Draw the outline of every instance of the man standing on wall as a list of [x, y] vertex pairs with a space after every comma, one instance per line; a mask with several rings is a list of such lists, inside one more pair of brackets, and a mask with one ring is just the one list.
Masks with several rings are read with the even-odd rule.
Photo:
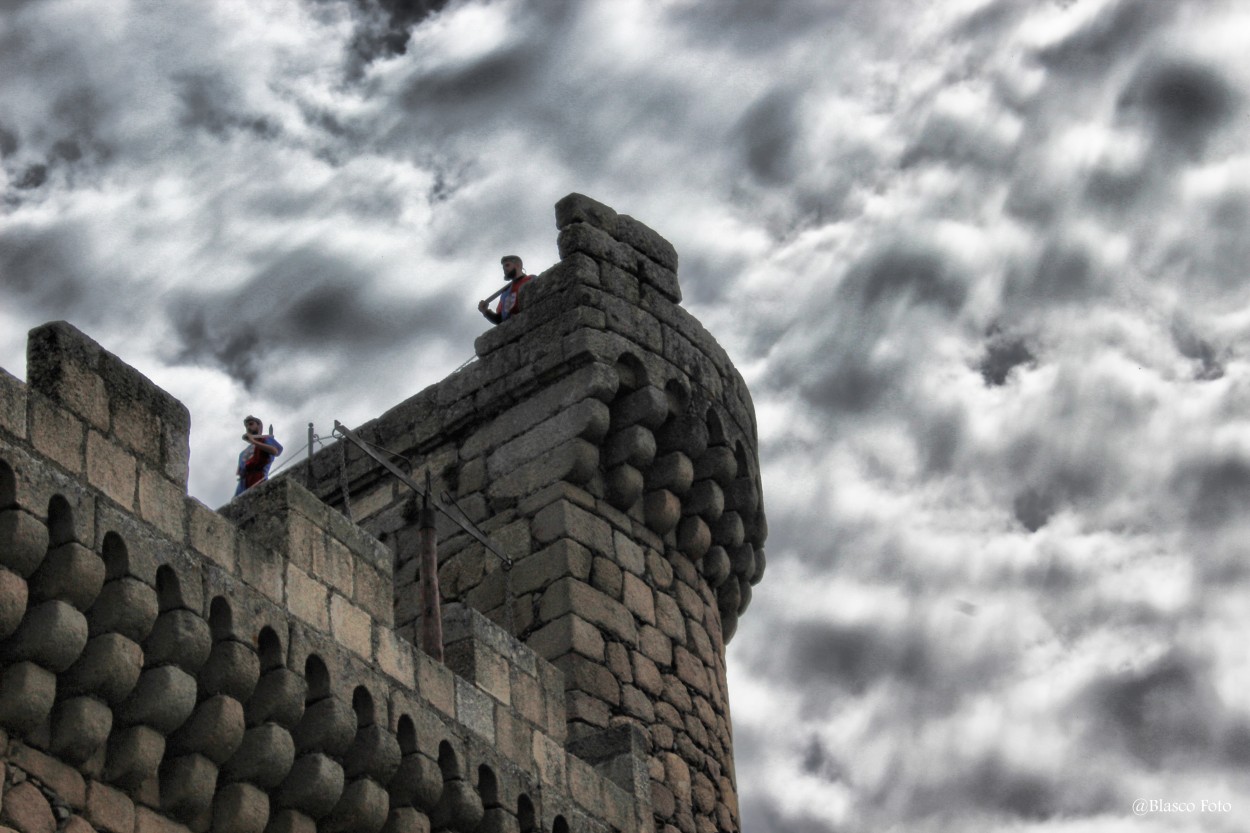
[[505, 276], [509, 282], [499, 294], [500, 299], [495, 311], [491, 311], [488, 306], [490, 299], [479, 301], [478, 310], [496, 326], [521, 311], [520, 296], [522, 288], [533, 279], [532, 275], [525, 274], [521, 257], [514, 255], [507, 255], [500, 259]]
[[241, 494], [249, 488], [266, 480], [273, 458], [281, 454], [283, 447], [273, 436], [262, 434], [262, 421], [258, 418], [250, 415], [244, 419], [245, 433], [242, 438], [249, 445], [239, 455], [237, 469], [238, 484], [235, 495]]

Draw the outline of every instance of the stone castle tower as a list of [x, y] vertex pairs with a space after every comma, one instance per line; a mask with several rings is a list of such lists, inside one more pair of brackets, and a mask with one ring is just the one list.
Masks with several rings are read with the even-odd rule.
[[27, 833], [100, 830], [109, 833], [337, 833], [341, 831], [511, 833], [730, 833], [739, 827], [723, 649], [764, 570], [764, 524], [753, 408], [741, 378], [711, 336], [680, 306], [673, 246], [646, 226], [578, 194], [556, 204], [560, 261], [526, 288], [525, 312], [478, 338], [475, 362], [355, 431], [419, 480], [429, 471], [437, 494], [487, 535], [502, 559], [448, 521], [438, 524], [445, 664], [416, 649], [420, 499], [353, 444], [331, 448], [215, 512], [186, 496], [188, 411], [178, 402], [64, 322], [31, 331], [26, 384], [0, 371], [0, 748], [4, 777], [0, 824]]

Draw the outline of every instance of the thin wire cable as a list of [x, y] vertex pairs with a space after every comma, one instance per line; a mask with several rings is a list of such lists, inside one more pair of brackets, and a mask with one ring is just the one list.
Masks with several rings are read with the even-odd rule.
[[281, 470], [286, 465], [296, 459], [301, 452], [308, 448], [308, 444], [306, 443], [301, 448], [291, 453], [291, 456], [285, 459], [271, 470], [270, 475], [271, 476]]

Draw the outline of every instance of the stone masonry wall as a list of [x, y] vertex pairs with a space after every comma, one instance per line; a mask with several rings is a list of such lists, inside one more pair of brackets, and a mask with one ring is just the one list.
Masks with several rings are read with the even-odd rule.
[[[445, 493], [516, 562], [511, 570], [449, 522], [440, 522], [439, 578], [443, 599], [479, 610], [564, 672], [569, 739], [574, 742], [615, 726], [635, 726], [645, 734], [656, 828], [671, 833], [728, 833], [739, 830], [724, 650], [764, 571], [767, 528], [762, 505], [753, 404], [740, 376], [707, 330], [680, 307], [676, 252], [668, 242], [640, 222], [575, 193], [556, 204], [560, 260], [525, 289], [524, 312], [478, 338], [475, 362], [356, 430], [363, 439], [391, 452], [418, 482], [430, 470], [436, 495]], [[351, 445], [322, 451], [311, 463], [288, 472], [394, 550], [396, 562], [396, 626], [411, 637], [418, 624], [416, 497], [373, 461]]]
[[66, 323], [54, 323], [31, 331], [26, 384], [0, 370], [0, 827], [28, 833], [99, 830], [108, 833], [333, 833], [350, 830], [371, 833], [641, 831], [653, 830], [643, 733], [623, 726], [568, 747], [562, 672], [464, 605], [447, 608], [444, 626], [456, 671], [423, 654], [394, 629], [392, 553], [291, 480], [271, 482], [246, 493], [221, 514], [186, 496], [188, 412], [181, 404]]

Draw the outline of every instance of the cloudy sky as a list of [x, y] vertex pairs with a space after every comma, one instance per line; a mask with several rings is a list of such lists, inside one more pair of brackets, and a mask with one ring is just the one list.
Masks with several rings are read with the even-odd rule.
[[[729, 652], [739, 781], [746, 832], [1234, 830], [1250, 825], [1250, 531], [1250, 283], [1243, 278], [1250, 251], [1250, 7], [1227, 0], [309, 0], [0, 0], [0, 366], [24, 377], [24, 332], [47, 320], [67, 318], [183, 400], [193, 412], [191, 492], [213, 506], [230, 497], [241, 415], [255, 411], [297, 450], [309, 423], [363, 422], [467, 361], [483, 322], [474, 304], [499, 284], [498, 255], [517, 251], [536, 272], [556, 260], [551, 204], [579, 190], [653, 225], [679, 248], [685, 304], [722, 341], [755, 392], [770, 529], [768, 572]], [[1134, 801], [1194, 802], [1194, 810], [1134, 815]]]

